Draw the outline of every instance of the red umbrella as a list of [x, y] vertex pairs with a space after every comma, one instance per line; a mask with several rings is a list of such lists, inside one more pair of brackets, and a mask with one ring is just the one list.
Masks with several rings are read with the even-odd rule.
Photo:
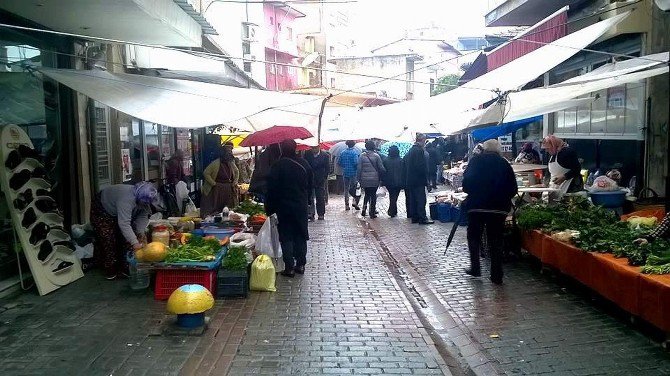
[[263, 130], [255, 132], [246, 137], [239, 145], [243, 147], [258, 146], [265, 146], [277, 143], [289, 139], [306, 139], [314, 136], [304, 127], [282, 126], [274, 126]]
[[[298, 142], [296, 150], [299, 151], [304, 151], [308, 150], [312, 148], [312, 146], [307, 145], [299, 143]], [[329, 150], [332, 146], [332, 144], [327, 142], [323, 142], [318, 145], [320, 146], [321, 150], [325, 151]]]

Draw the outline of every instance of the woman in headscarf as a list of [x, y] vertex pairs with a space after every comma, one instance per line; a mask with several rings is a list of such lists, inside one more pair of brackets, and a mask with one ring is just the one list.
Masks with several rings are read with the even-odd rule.
[[125, 253], [131, 249], [140, 250], [146, 242], [145, 232], [148, 225], [151, 212], [151, 205], [157, 198], [157, 191], [153, 184], [146, 182], [141, 182], [134, 185], [119, 184], [106, 187], [93, 198], [91, 208], [91, 223], [96, 233], [94, 252], [95, 259], [104, 269], [106, 278], [110, 280], [115, 279], [118, 274], [125, 274], [127, 270]]
[[527, 142], [522, 146], [522, 150], [516, 158], [514, 163], [521, 164], [540, 164], [540, 156], [538, 152], [533, 148], [533, 144], [531, 142]]
[[559, 197], [566, 193], [575, 193], [583, 190], [584, 184], [581, 174], [581, 165], [575, 151], [565, 142], [561, 139], [553, 135], [549, 135], [543, 141], [542, 148], [546, 150], [550, 155], [548, 167], [551, 176], [551, 180], [550, 186], [559, 189]]
[[388, 157], [383, 162], [386, 172], [383, 178], [383, 181], [389, 193], [389, 204], [388, 215], [393, 218], [397, 216], [397, 201], [399, 194], [403, 187], [403, 162], [399, 154], [399, 147], [393, 144], [388, 150]]
[[202, 193], [200, 213], [202, 218], [206, 217], [213, 214], [221, 213], [225, 207], [232, 209], [237, 206], [239, 201], [238, 192], [239, 171], [236, 166], [231, 146], [223, 146], [220, 151], [220, 157], [212, 162], [205, 169], [203, 173], [204, 182], [202, 188]]

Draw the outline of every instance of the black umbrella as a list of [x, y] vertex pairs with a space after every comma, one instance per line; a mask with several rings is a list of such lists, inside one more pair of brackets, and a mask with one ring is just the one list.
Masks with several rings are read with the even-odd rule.
[[465, 203], [465, 201], [463, 201], [460, 208], [459, 212], [459, 216], [455, 221], [450, 232], [446, 245], [444, 255], [446, 256], [448, 248], [452, 242], [458, 227], [461, 222], [466, 214]]

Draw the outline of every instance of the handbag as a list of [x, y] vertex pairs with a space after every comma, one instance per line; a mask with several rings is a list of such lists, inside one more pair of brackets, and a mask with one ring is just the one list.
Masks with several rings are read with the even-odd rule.
[[652, 209], [665, 209], [665, 199], [660, 197], [656, 191], [649, 187], [644, 187], [646, 188], [642, 188], [638, 195], [637, 200], [633, 202], [633, 206], [635, 211]]

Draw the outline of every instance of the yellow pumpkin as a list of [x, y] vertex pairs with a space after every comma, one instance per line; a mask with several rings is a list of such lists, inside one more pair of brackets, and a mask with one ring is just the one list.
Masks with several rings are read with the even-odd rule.
[[167, 254], [167, 248], [164, 243], [160, 242], [151, 242], [144, 247], [143, 252], [143, 261], [152, 262], [161, 262], [166, 258]]
[[140, 250], [135, 251], [135, 259], [140, 262], [145, 261], [144, 258], [145, 257], [144, 250], [142, 249], [138, 249]]

